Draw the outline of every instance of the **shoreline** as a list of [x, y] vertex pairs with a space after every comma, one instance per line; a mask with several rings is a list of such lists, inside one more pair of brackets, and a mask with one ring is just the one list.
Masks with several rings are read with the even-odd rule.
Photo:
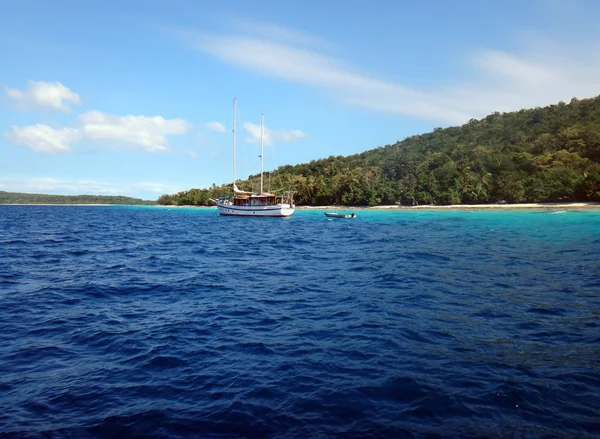
[[[504, 204], [486, 204], [464, 205], [425, 205], [411, 206], [393, 205], [371, 206], [346, 206], [338, 205], [316, 206], [296, 206], [296, 210], [395, 210], [399, 211], [414, 210], [515, 210], [544, 209], [548, 210], [555, 209], [600, 209], [600, 202], [570, 202], [568, 203], [526, 203]], [[167, 208], [190, 208], [213, 209], [217, 206], [196, 206], [186, 205], [182, 206], [170, 205], [134, 205], [112, 204], [88, 204], [46, 203], [7, 203], [0, 206], [98, 206], [102, 207], [111, 206], [137, 206]]]
[[352, 207], [346, 206], [297, 206], [296, 210], [402, 210], [400, 211], [409, 210], [508, 210], [549, 209], [600, 209], [600, 202], [571, 202], [569, 203], [526, 203], [504, 204], [486, 204], [464, 205], [430, 205], [408, 206], [394, 205], [372, 206], [356, 206]]

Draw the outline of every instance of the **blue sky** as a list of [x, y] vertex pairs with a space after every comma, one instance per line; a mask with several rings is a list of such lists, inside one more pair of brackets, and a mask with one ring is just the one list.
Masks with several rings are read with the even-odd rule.
[[238, 179], [259, 172], [259, 114], [265, 113], [266, 134], [265, 169], [337, 155], [347, 155], [393, 143], [408, 136], [464, 122], [497, 111], [509, 111], [600, 95], [600, 2], [592, 0], [506, 0], [499, 2], [473, 0], [269, 1], [264, 0], [216, 2], [200, 1], [22, 1], [2, 4], [0, 18], [0, 190], [60, 194], [122, 194], [155, 200], [162, 193], [231, 182], [232, 98], [238, 98]]

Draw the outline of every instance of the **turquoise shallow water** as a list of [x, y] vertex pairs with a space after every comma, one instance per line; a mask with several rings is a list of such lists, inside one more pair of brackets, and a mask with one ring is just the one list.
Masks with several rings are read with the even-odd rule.
[[321, 211], [298, 211], [288, 219], [219, 217], [215, 210], [142, 207], [0, 206], [0, 435], [4, 437], [479, 437], [595, 437], [600, 430], [600, 326], [600, 211], [360, 211], [354, 220], [328, 220]]

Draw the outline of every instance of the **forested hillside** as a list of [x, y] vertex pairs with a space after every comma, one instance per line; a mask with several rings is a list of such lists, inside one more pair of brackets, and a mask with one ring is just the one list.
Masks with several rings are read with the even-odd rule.
[[[338, 156], [293, 166], [282, 166], [275, 171], [277, 181], [296, 191], [295, 200], [298, 205], [372, 205], [401, 203], [405, 205], [428, 204], [461, 204], [576, 201], [600, 201], [600, 96], [592, 99], [573, 99], [568, 105], [562, 102], [546, 107], [501, 114], [494, 113], [480, 120], [472, 120], [460, 127], [438, 128], [430, 133], [410, 137], [394, 144], [346, 157]], [[194, 189], [160, 197], [158, 204], [197, 205], [210, 205], [209, 198], [231, 194], [231, 184], [205, 189]], [[237, 184], [241, 188], [249, 188], [253, 177]]]
[[81, 195], [70, 196], [64, 195], [33, 194], [25, 193], [17, 193], [0, 191], [0, 204], [100, 204], [123, 205], [152, 205], [156, 202], [122, 196]]

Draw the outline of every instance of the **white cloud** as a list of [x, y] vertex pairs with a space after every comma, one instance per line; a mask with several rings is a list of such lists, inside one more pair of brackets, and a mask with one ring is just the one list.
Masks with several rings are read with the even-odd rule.
[[159, 116], [150, 117], [146, 116], [117, 116], [95, 111], [90, 111], [79, 116], [82, 134], [88, 139], [113, 141], [124, 144], [136, 149], [140, 149], [149, 152], [160, 152], [169, 150], [169, 145], [165, 136], [185, 134], [191, 126], [187, 121], [180, 119], [173, 119], [169, 120]]
[[222, 133], [226, 133], [226, 129], [224, 125], [218, 122], [209, 122], [204, 125], [207, 129], [215, 131]]
[[383, 79], [362, 71], [308, 46], [311, 38], [305, 36], [299, 37], [284, 28], [265, 25], [264, 29], [251, 28], [244, 34], [210, 34], [182, 31], [176, 32], [185, 38], [197, 49], [225, 62], [249, 71], [290, 82], [320, 88], [346, 104], [403, 116], [410, 116], [443, 123], [459, 124], [495, 111], [508, 111], [551, 104], [561, 100], [567, 101], [574, 97], [596, 96], [600, 89], [600, 52], [589, 44], [587, 51], [577, 51], [532, 40], [524, 41], [522, 53], [512, 53], [488, 49], [477, 51], [468, 61], [469, 77], [449, 85], [433, 86], [424, 91], [410, 85]]
[[66, 128], [56, 129], [44, 124], [38, 124], [34, 125], [19, 127], [15, 126], [11, 126], [10, 131], [6, 134], [13, 144], [20, 146], [26, 146], [37, 152], [50, 153], [54, 153], [69, 152], [71, 144], [77, 142], [81, 137], [78, 129]]
[[[266, 127], [265, 126], [264, 133], [263, 142], [265, 146], [269, 146], [278, 141], [286, 142], [290, 142], [302, 139], [307, 137], [307, 134], [299, 130], [272, 130]], [[249, 136], [245, 140], [250, 143], [259, 143], [261, 138], [261, 127], [252, 123], [246, 122], [242, 126]]]
[[29, 89], [22, 91], [17, 89], [7, 88], [7, 94], [9, 98], [16, 102], [17, 108], [24, 110], [34, 109], [50, 109], [68, 112], [69, 110], [67, 103], [80, 104], [80, 99], [79, 95], [73, 92], [68, 88], [59, 82], [44, 82], [28, 81]]
[[183, 119], [175, 119], [167, 120], [160, 116], [149, 117], [145, 116], [117, 116], [95, 111], [79, 115], [79, 126], [75, 128], [62, 128], [56, 129], [44, 124], [18, 127], [13, 125], [6, 135], [12, 143], [18, 146], [26, 146], [37, 152], [50, 153], [70, 152], [72, 144], [85, 139], [103, 141], [114, 141], [116, 148], [131, 148], [151, 152], [162, 152], [171, 149], [165, 136], [185, 134], [191, 125]]

